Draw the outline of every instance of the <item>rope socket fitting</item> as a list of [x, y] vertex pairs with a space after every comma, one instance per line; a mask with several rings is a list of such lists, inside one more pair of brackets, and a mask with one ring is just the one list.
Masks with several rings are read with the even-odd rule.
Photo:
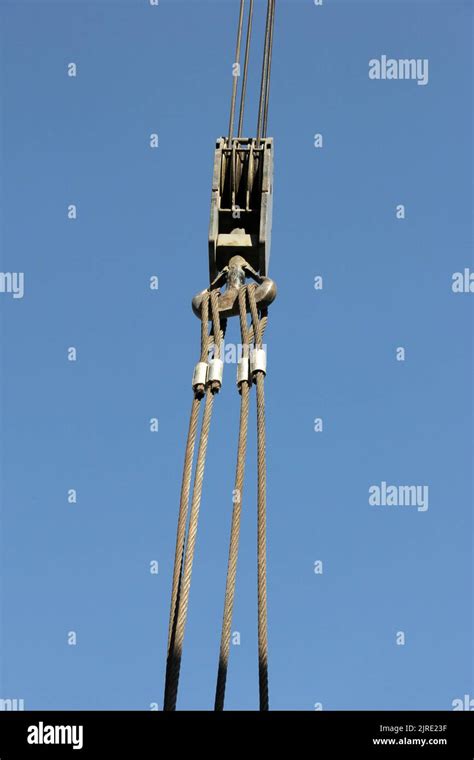
[[209, 370], [207, 380], [208, 383], [219, 383], [220, 386], [222, 386], [223, 374], [224, 366], [224, 362], [220, 359], [215, 358], [210, 361], [209, 366]]
[[249, 382], [249, 358], [243, 357], [238, 360], [237, 369], [237, 386], [240, 387], [243, 382]]
[[267, 366], [267, 360], [266, 351], [263, 349], [252, 349], [250, 356], [250, 370], [253, 377], [257, 372], [261, 372], [266, 376]]
[[205, 362], [200, 362], [196, 364], [193, 374], [192, 383], [193, 389], [195, 392], [198, 386], [205, 386], [207, 382], [208, 376], [208, 364]]

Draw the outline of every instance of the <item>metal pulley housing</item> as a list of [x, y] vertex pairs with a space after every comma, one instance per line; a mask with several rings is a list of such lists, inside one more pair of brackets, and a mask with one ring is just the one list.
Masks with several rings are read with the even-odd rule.
[[261, 277], [266, 277], [268, 273], [271, 241], [273, 177], [273, 138], [264, 137], [259, 141], [254, 138], [233, 138], [230, 142], [223, 138], [218, 139], [215, 152], [209, 232], [209, 270], [211, 283], [228, 264], [231, 258], [240, 254]]

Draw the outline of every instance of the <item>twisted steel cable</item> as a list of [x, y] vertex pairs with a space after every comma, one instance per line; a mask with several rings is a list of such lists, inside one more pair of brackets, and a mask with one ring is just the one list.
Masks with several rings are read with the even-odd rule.
[[[259, 671], [259, 698], [261, 711], [268, 711], [269, 707], [268, 684], [268, 650], [267, 615], [266, 560], [266, 449], [265, 416], [264, 373], [260, 371], [255, 374], [255, 381], [257, 394], [257, 419], [258, 481], [257, 524], [258, 606], [258, 649]], [[255, 341], [254, 346], [259, 350], [262, 346], [263, 329], [262, 320], [259, 319], [255, 296], [255, 285], [250, 285], [248, 291], [250, 308], [254, 330]]]
[[257, 126], [257, 148], [260, 147], [262, 132], [264, 125], [268, 87], [269, 68], [271, 53], [271, 45], [273, 41], [273, 35], [272, 22], [274, 18], [274, 0], [267, 0], [267, 11], [265, 27], [265, 36], [264, 49], [262, 63], [262, 69], [260, 93]]
[[246, 43], [244, 63], [244, 70], [241, 93], [239, 119], [237, 136], [242, 138], [246, 92], [247, 88], [248, 70], [249, 63], [252, 28], [254, 4], [254, 0], [250, 0], [250, 4], [248, 16]]
[[271, 5], [271, 13], [269, 37], [269, 46], [267, 70], [267, 74], [265, 88], [265, 102], [263, 122], [263, 136], [267, 136], [268, 121], [268, 117], [270, 94], [271, 73], [272, 61], [273, 39], [275, 19], [275, 0], [272, 0]]
[[[174, 711], [176, 707], [181, 662], [190, 591], [193, 564], [197, 533], [208, 441], [213, 407], [214, 396], [218, 389], [208, 384], [205, 393], [205, 405], [198, 451], [185, 552], [182, 556], [183, 569], [179, 586], [179, 597], [175, 612], [176, 618], [172, 643], [168, 660], [167, 675], [165, 690], [164, 711]], [[213, 290], [210, 295], [214, 337], [217, 355], [219, 357], [222, 339], [218, 305], [218, 290]]]
[[[229, 128], [228, 147], [231, 147], [233, 136], [234, 124], [236, 105], [238, 82], [238, 76], [234, 74], [233, 81], [229, 122]], [[240, 59], [241, 45], [243, 26], [244, 10], [245, 0], [240, 0], [240, 6], [238, 28], [236, 46], [235, 63], [240, 66]]]
[[[236, 471], [234, 493], [234, 503], [232, 517], [228, 564], [223, 617], [219, 660], [214, 710], [221, 712], [224, 708], [225, 692], [230, 648], [231, 628], [235, 594], [237, 563], [238, 559], [244, 478], [247, 443], [249, 400], [250, 386], [248, 380], [243, 380], [240, 385], [241, 402]], [[242, 358], [248, 361], [249, 349], [249, 335], [246, 306], [247, 288], [242, 286], [239, 290], [239, 309], [242, 345]]]
[[[204, 387], [198, 387], [194, 393], [191, 411], [184, 461], [177, 531], [172, 587], [170, 609], [170, 616], [168, 636], [167, 679], [171, 652], [173, 647], [177, 608], [179, 601], [179, 596], [185, 540], [186, 525], [188, 510], [192, 470], [200, 404], [203, 395]], [[209, 294], [206, 294], [202, 302], [201, 321], [201, 349], [200, 362], [207, 361], [209, 338], [208, 332], [209, 310]]]

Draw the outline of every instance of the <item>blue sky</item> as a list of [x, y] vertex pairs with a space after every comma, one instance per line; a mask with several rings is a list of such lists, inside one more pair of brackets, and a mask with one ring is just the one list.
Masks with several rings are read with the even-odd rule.
[[[471, 4], [467, 2], [329, 2], [318, 8], [309, 0], [278, 0], [269, 122], [276, 150], [272, 275], [280, 286], [267, 333], [269, 675], [273, 709], [402, 709], [451, 709], [453, 699], [474, 693], [472, 661], [472, 354], [472, 293], [452, 293], [452, 273], [472, 268], [472, 115]], [[199, 325], [190, 308], [192, 296], [207, 285], [207, 235], [214, 140], [226, 132], [238, 5], [236, 1], [85, 2], [11, 2], [1, 1], [1, 190], [0, 260], [2, 272], [25, 272], [24, 298], [0, 293], [1, 353], [1, 697], [23, 698], [28, 709], [146, 709], [162, 700], [170, 588], [182, 462], [191, 399], [190, 378], [199, 352]], [[225, 386], [215, 405], [192, 586], [178, 708], [212, 709], [217, 665], [237, 439], [238, 405], [233, 366], [226, 366]], [[230, 709], [257, 708], [255, 434], [251, 426], [234, 623], [242, 644], [232, 647], [226, 706]], [[368, 61], [382, 57], [429, 59], [429, 82], [369, 80]], [[369, 505], [368, 488], [381, 483], [429, 486], [429, 508]], [[246, 132], [254, 132], [260, 62], [253, 52]], [[262, 34], [265, 4], [256, 1], [255, 40]], [[228, 340], [238, 342], [237, 324], [229, 324]], [[149, 148], [150, 133], [159, 133], [159, 149]], [[67, 219], [68, 204], [77, 205], [77, 220]], [[150, 276], [159, 276], [159, 292], [149, 290]], [[77, 77], [66, 76], [69, 62], [77, 63]], [[77, 632], [77, 646], [68, 646], [68, 631]], [[77, 504], [66, 501], [70, 488], [77, 489]], [[395, 218], [398, 204], [405, 205], [406, 219]], [[148, 572], [151, 560], [159, 561], [159, 575]], [[323, 134], [323, 148], [314, 148], [314, 134]], [[323, 418], [323, 432], [314, 432], [314, 418]], [[159, 433], [148, 430], [153, 417], [159, 418]], [[66, 359], [71, 345], [77, 349], [77, 362]], [[405, 348], [405, 361], [396, 361], [397, 347]], [[323, 290], [313, 289], [317, 275], [323, 276]], [[405, 645], [396, 645], [397, 632], [405, 632]], [[319, 559], [324, 573], [313, 573]]]

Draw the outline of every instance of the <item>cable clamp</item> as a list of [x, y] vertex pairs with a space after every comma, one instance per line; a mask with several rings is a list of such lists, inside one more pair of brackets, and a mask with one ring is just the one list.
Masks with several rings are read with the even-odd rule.
[[237, 369], [237, 386], [240, 386], [244, 382], [249, 382], [249, 360], [247, 357], [243, 357], [238, 360]]
[[192, 383], [193, 390], [196, 390], [197, 386], [201, 385], [204, 386], [206, 385], [208, 376], [208, 364], [205, 362], [198, 362], [195, 367], [193, 374]]
[[210, 361], [209, 366], [209, 370], [207, 380], [208, 383], [212, 383], [217, 382], [222, 385], [224, 365], [224, 362], [220, 359], [215, 358]]
[[266, 351], [263, 349], [252, 349], [250, 356], [250, 370], [253, 377], [257, 372], [261, 372], [266, 376], [267, 366], [267, 360]]

